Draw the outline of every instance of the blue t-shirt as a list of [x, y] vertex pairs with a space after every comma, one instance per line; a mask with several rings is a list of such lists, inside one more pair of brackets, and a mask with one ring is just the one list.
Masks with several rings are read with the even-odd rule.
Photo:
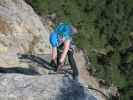
[[[51, 43], [52, 47], [57, 47], [65, 41], [70, 40], [71, 40], [71, 38], [70, 34], [66, 34], [63, 36], [61, 36], [56, 32], [55, 31], [51, 33], [50, 36], [50, 40], [49, 38], [50, 42], [50, 45]], [[64, 39], [64, 41], [61, 40]]]
[[50, 42], [53, 48], [54, 47], [58, 47], [61, 43], [62, 45], [62, 42], [66, 41], [71, 39], [71, 36], [73, 31], [72, 30], [72, 26], [69, 24], [64, 23], [60, 23], [55, 27], [54, 31], [50, 34]]

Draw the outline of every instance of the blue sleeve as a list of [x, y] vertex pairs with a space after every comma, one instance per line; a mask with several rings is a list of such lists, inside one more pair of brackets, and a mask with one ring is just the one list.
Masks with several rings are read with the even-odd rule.
[[72, 38], [70, 33], [69, 33], [65, 33], [64, 35], [65, 41], [73, 39]]
[[52, 47], [57, 47], [58, 45], [58, 40], [57, 33], [56, 32], [52, 32], [50, 35], [50, 36], [49, 40]]

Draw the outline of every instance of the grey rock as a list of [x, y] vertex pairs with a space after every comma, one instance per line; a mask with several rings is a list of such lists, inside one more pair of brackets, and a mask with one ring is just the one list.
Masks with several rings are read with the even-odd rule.
[[48, 53], [50, 52], [49, 47], [49, 40], [48, 42], [49, 36], [49, 32], [47, 28], [43, 25], [38, 15], [33, 11], [32, 7], [31, 7], [22, 0], [0, 0], [0, 66], [5, 67], [23, 66], [27, 66], [25, 65], [21, 64], [17, 58], [17, 53], [28, 53], [41, 54]]
[[[39, 65], [34, 63], [20, 62], [20, 59], [18, 59], [18, 53], [27, 54], [32, 54], [37, 55], [39, 54], [43, 56], [42, 58], [45, 59], [43, 55], [41, 54], [49, 54], [50, 50], [48, 39], [49, 39], [49, 31], [46, 26], [44, 26], [40, 20], [40, 19], [29, 5], [24, 2], [24, 0], [0, 0], [0, 74], [0, 100], [96, 100], [96, 99], [82, 84], [77, 81], [71, 79], [71, 77], [62, 74], [47, 75], [47, 72], [44, 76], [45, 71], [41, 66], [45, 67], [44, 66], [44, 61], [40, 59], [39, 60], [35, 59], [32, 59], [35, 61], [39, 63]], [[33, 69], [30, 69], [29, 64], [30, 66], [30, 63]], [[46, 58], [49, 60], [48, 56]], [[44, 74], [42, 75], [39, 74]]]
[[96, 100], [96, 98], [87, 91], [79, 82], [75, 81], [70, 78], [63, 75], [42, 75], [30, 76], [19, 74], [0, 74], [0, 100]]

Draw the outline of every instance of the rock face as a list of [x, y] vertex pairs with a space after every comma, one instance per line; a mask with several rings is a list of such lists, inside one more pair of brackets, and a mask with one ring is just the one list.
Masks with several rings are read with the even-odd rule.
[[45, 28], [40, 20], [40, 19], [35, 13], [32, 8], [28, 5], [22, 0], [0, 0], [0, 67], [17, 67], [21, 65], [18, 61], [16, 53], [32, 53], [36, 54], [45, 53], [49, 53], [48, 31], [46, 27]]
[[68, 77], [66, 77], [62, 75], [47, 75], [41, 76], [37, 75], [35, 76], [31, 76], [16, 74], [5, 74], [7, 75], [0, 74], [0, 100], [96, 100], [96, 98], [89, 93], [81, 84], [76, 81], [72, 80]]
[[[52, 75], [44, 74], [46, 70], [43, 71], [46, 67], [44, 63], [46, 63], [45, 58], [40, 58], [33, 56], [28, 56], [24, 56], [29, 58], [28, 59], [32, 60], [32, 62], [28, 61], [29, 62], [19, 62], [21, 61], [18, 57], [18, 53], [21, 54], [29, 54], [36, 55], [49, 54], [50, 52], [50, 48], [48, 40], [49, 38], [49, 31], [45, 25], [45, 28], [40, 20], [40, 19], [29, 5], [28, 5], [22, 0], [0, 0], [0, 100], [103, 100], [101, 99], [97, 99], [93, 96], [92, 96], [90, 92], [85, 89], [83, 85], [82, 85], [77, 81], [72, 80], [70, 76], [66, 77], [63, 75]], [[39, 68], [39, 66], [43, 66]], [[39, 63], [37, 64], [34, 63]]]

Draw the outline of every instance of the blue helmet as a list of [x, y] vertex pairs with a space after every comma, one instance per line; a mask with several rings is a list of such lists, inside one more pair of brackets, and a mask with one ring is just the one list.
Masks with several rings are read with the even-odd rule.
[[60, 36], [64, 36], [64, 37], [68, 35], [71, 35], [72, 33], [72, 28], [70, 24], [64, 23], [58, 23], [60, 24], [56, 26], [55, 30]]

